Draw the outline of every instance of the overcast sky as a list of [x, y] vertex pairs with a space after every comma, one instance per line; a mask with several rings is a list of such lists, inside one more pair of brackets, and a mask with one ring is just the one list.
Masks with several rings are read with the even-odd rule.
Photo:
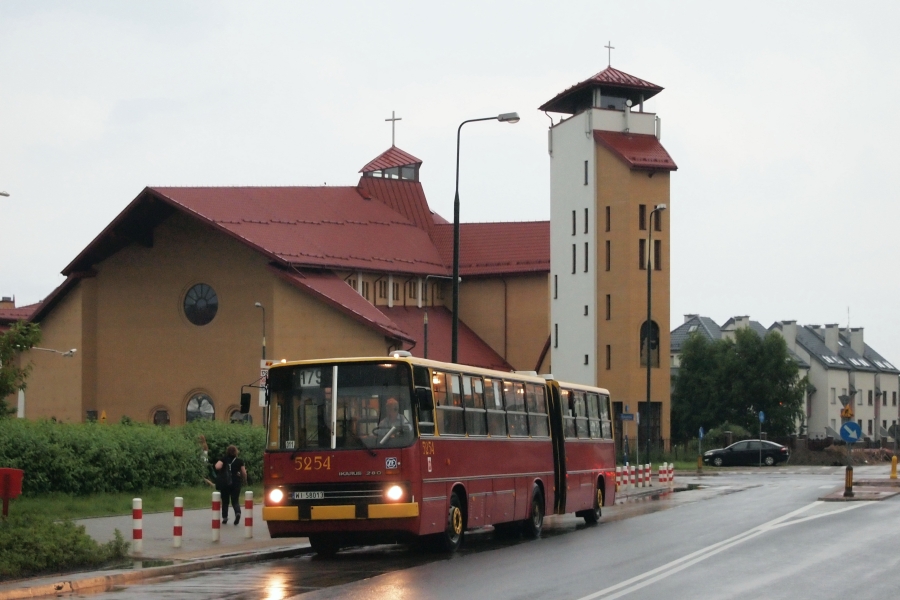
[[768, 326], [775, 320], [848, 324], [866, 327], [866, 342], [900, 365], [900, 313], [897, 309], [898, 145], [900, 125], [897, 117], [900, 3], [892, 2], [590, 2], [225, 2], [52, 2], [0, 1], [0, 189], [11, 194], [0, 198], [0, 295], [15, 295], [18, 306], [40, 300], [63, 280], [59, 273], [146, 185], [354, 185], [361, 167], [391, 145], [390, 124], [383, 120], [397, 111], [397, 146], [424, 160], [421, 176], [432, 210], [452, 219], [455, 134], [461, 120], [517, 110], [523, 118], [519, 124], [477, 123], [464, 128], [460, 188], [463, 221], [549, 219], [548, 118], [536, 108], [557, 93], [607, 67], [607, 40], [613, 41], [612, 66], [666, 88], [645, 107], [662, 117], [662, 141], [680, 168], [671, 178], [672, 325], [685, 313], [700, 313], [721, 322], [734, 315], [748, 315]]

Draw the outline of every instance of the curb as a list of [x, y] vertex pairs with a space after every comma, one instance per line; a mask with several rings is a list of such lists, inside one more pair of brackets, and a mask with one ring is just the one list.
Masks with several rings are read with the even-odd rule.
[[0, 591], [0, 600], [15, 600], [44, 597], [83, 591], [101, 589], [108, 590], [117, 585], [130, 584], [165, 576], [182, 574], [219, 567], [256, 561], [291, 557], [313, 553], [311, 547], [307, 544], [301, 546], [217, 556], [213, 558], [193, 560], [185, 563], [118, 572], [109, 575], [89, 576], [29, 587], [23, 587]]

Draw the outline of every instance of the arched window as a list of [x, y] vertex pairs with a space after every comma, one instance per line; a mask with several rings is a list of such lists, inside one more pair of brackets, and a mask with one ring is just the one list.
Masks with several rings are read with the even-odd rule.
[[216, 293], [212, 287], [206, 284], [203, 283], [195, 285], [189, 289], [185, 296], [183, 303], [183, 308], [185, 315], [191, 323], [200, 326], [205, 325], [212, 321], [216, 314], [218, 309], [218, 298]]
[[192, 395], [187, 404], [186, 411], [186, 422], [190, 422], [199, 419], [214, 420], [215, 416], [215, 409], [214, 404], [210, 396], [204, 393], [197, 393]]
[[165, 426], [170, 424], [170, 420], [169, 411], [166, 409], [159, 408], [161, 409], [157, 409], [153, 412], [152, 421], [154, 425]]
[[228, 409], [227, 413], [229, 416], [229, 423], [241, 423], [252, 424], [252, 416], [248, 413], [242, 413], [238, 407], [233, 406]]
[[649, 345], [650, 367], [659, 367], [660, 354], [659, 341], [659, 327], [656, 322], [652, 321], [648, 322], [646, 321], [641, 325], [640, 336], [640, 356], [641, 366], [647, 367], [648, 344]]

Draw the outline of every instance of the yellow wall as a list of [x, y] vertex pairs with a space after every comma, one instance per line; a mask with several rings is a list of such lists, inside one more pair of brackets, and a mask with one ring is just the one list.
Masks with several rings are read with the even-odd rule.
[[[83, 379], [82, 374], [84, 365], [91, 360], [82, 352], [83, 342], [81, 325], [83, 301], [85, 296], [83, 287], [79, 283], [61, 301], [41, 325], [42, 337], [39, 347], [64, 351], [74, 348], [78, 350], [73, 357], [65, 357], [58, 353], [38, 350], [33, 350], [23, 354], [19, 364], [32, 364], [33, 372], [26, 382], [25, 399], [25, 418], [53, 417], [60, 421], [71, 422], [80, 422], [82, 418]], [[14, 395], [8, 399], [12, 406], [16, 406], [18, 396]]]
[[477, 278], [463, 279], [460, 285], [460, 319], [517, 370], [534, 370], [550, 330], [548, 274]]
[[[660, 368], [651, 368], [651, 400], [662, 403], [662, 438], [669, 439], [670, 381], [668, 351], [670, 344], [669, 228], [671, 209], [669, 194], [670, 177], [668, 172], [656, 172], [651, 178], [647, 171], [632, 171], [617, 157], [599, 143], [596, 147], [597, 209], [598, 252], [597, 261], [598, 323], [597, 371], [599, 384], [610, 389], [611, 399], [629, 405], [630, 412], [637, 412], [637, 402], [646, 402], [646, 368], [640, 362], [640, 327], [646, 319], [647, 303], [647, 271], [639, 268], [639, 239], [647, 237], [648, 231], [639, 229], [639, 204], [646, 205], [648, 225], [650, 212], [655, 205], [663, 203], [668, 206], [662, 214], [662, 231], [652, 230], [653, 240], [662, 240], [662, 270], [652, 272], [652, 318], [660, 328]], [[606, 272], [605, 240], [611, 241], [611, 270]], [[612, 369], [606, 370], [606, 344], [612, 348]], [[606, 294], [611, 294], [612, 311], [610, 320], [606, 320]], [[611, 207], [610, 231], [606, 232], [606, 205]], [[634, 423], [626, 423], [626, 433], [633, 437]]]

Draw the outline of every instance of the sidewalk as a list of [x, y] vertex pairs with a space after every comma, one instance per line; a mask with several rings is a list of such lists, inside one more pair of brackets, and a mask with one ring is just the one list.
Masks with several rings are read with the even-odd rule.
[[[220, 542], [212, 542], [212, 525], [213, 513], [211, 509], [185, 510], [183, 514], [182, 544], [180, 548], [173, 548], [173, 533], [174, 519], [172, 512], [143, 514], [143, 548], [141, 554], [132, 554], [133, 564], [130, 568], [65, 574], [0, 583], [0, 600], [16, 600], [49, 596], [86, 590], [110, 589], [118, 585], [133, 584], [144, 580], [248, 562], [274, 559], [311, 553], [307, 538], [271, 539], [261, 515], [261, 504], [255, 504], [253, 514], [253, 538], [245, 538], [244, 511], [239, 525], [233, 525], [233, 513], [228, 524], [220, 524]], [[86, 533], [98, 542], [103, 543], [114, 540], [114, 532], [117, 528], [127, 541], [131, 542], [133, 521], [130, 515], [81, 519], [75, 522], [85, 527]], [[680, 487], [677, 477], [673, 488], [655, 481], [652, 487], [621, 489], [617, 492], [616, 505], [670, 492]]]

